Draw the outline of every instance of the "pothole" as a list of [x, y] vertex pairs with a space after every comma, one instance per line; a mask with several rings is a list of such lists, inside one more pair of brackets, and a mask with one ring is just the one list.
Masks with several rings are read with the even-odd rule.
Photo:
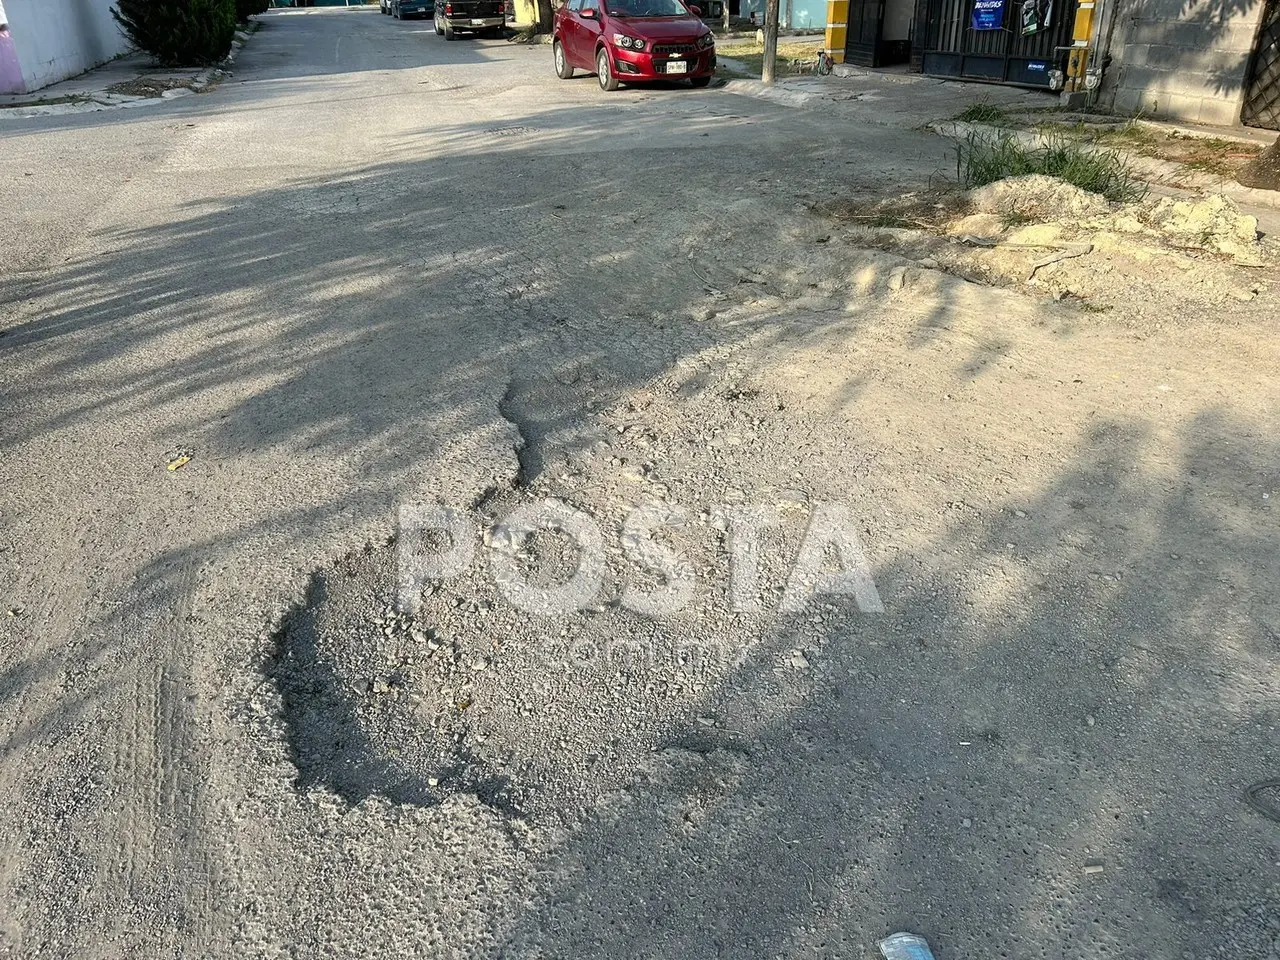
[[[368, 550], [314, 574], [303, 603], [288, 616], [276, 636], [277, 651], [267, 670], [280, 693], [289, 754], [297, 769], [299, 787], [323, 787], [354, 805], [376, 794], [403, 805], [430, 806], [456, 794], [471, 794], [488, 806], [510, 815], [519, 815], [518, 796], [505, 774], [475, 749], [466, 712], [472, 704], [465, 683], [440, 683], [442, 677], [453, 677], [462, 657], [456, 647], [396, 610], [387, 578], [388, 551]], [[428, 699], [444, 709], [434, 716], [426, 708]]]

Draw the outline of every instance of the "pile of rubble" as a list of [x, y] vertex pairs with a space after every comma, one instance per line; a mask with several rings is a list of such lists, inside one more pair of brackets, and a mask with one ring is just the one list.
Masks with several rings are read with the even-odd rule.
[[1034, 175], [1003, 180], [957, 195], [907, 198], [849, 218], [867, 224], [852, 228], [857, 234], [874, 235], [875, 244], [973, 281], [1022, 288], [1060, 300], [1080, 301], [1082, 308], [1098, 312], [1119, 310], [1139, 318], [1196, 317], [1194, 306], [1253, 300], [1272, 282], [1258, 268], [1278, 261], [1276, 241], [1260, 236], [1256, 218], [1241, 211], [1233, 200], [1220, 194], [1191, 198], [1152, 195], [1132, 203], [1115, 203], [1053, 177]]

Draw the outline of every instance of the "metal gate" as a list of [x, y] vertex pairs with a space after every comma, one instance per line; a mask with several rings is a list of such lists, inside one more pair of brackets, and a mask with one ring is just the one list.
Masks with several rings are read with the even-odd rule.
[[[887, 0], [850, 0], [845, 52], [845, 62], [863, 66], [879, 68], [907, 62], [910, 56], [911, 44], [909, 40], [884, 40], [884, 30]], [[907, 4], [912, 0], [893, 0], [898, 3]]]
[[1247, 125], [1280, 131], [1280, 0], [1269, 0], [1262, 19], [1245, 86], [1245, 94], [1241, 115], [1241, 122]]
[[[1065, 48], [1071, 45], [1077, 3], [1073, 0], [1003, 0], [1001, 25], [994, 29], [973, 29], [975, 0], [917, 0], [913, 68], [930, 75], [992, 81], [1035, 87], [1049, 87], [1049, 71], [1060, 68], [1064, 62]], [[1024, 24], [1036, 26], [1034, 32], [1024, 33]], [[990, 3], [984, 3], [986, 17], [990, 18]]]
[[876, 53], [880, 42], [884, 16], [885, 0], [849, 0], [849, 20], [846, 40], [845, 61], [862, 66], [881, 66], [876, 60]]

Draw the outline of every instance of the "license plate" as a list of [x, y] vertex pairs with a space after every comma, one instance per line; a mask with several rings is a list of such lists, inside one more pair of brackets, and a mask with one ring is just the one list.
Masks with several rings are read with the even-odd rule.
[[486, 22], [482, 19], [471, 19], [471, 25], [476, 26], [483, 26]]
[[688, 63], [684, 61], [669, 61], [666, 65], [666, 74], [682, 74], [688, 72]]

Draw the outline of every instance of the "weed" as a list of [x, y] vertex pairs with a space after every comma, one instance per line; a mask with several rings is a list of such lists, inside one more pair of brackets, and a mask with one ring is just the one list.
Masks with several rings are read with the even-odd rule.
[[1135, 175], [1118, 151], [1093, 148], [1059, 135], [1049, 135], [1041, 146], [1029, 146], [1013, 135], [1003, 134], [993, 138], [970, 134], [957, 148], [957, 177], [963, 188], [969, 189], [1012, 177], [1040, 174], [1057, 178], [1116, 202], [1139, 201], [1146, 193], [1146, 186]]
[[1007, 113], [1001, 108], [987, 101], [980, 101], [970, 105], [953, 118], [957, 121], [1002, 126], [1008, 123]]

